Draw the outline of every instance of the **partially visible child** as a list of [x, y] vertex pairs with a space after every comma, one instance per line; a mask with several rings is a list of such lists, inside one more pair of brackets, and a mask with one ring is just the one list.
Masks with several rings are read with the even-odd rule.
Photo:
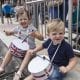
[[[68, 0], [50, 0], [48, 3], [49, 9], [49, 13], [50, 19], [54, 19], [59, 18], [62, 20], [64, 20], [66, 18], [68, 10]], [[64, 17], [64, 15], [65, 15], [65, 16]]]
[[[37, 30], [30, 22], [31, 18], [31, 16], [28, 11], [23, 11], [25, 12], [18, 13], [18, 21], [20, 25], [17, 25], [19, 26], [14, 29], [10, 31], [5, 31], [7, 30], [3, 31], [7, 34], [6, 35], [10, 36], [11, 35], [18, 34], [18, 37], [23, 40], [25, 39], [25, 41], [27, 41], [29, 45], [30, 50], [31, 49], [34, 49], [36, 46], [35, 42], [35, 38], [40, 39], [38, 40], [43, 40], [43, 37]], [[27, 52], [23, 54], [18, 53], [16, 54], [10, 51], [12, 50], [9, 49], [6, 54], [1, 65], [0, 66], [0, 73], [1, 73], [5, 71], [5, 68], [11, 60], [13, 56], [15, 56], [23, 60], [25, 56], [26, 53], [27, 55]], [[29, 35], [26, 40], [25, 38], [29, 33]], [[30, 58], [27, 60], [30, 60], [31, 57], [27, 57]], [[20, 74], [18, 77], [19, 79]]]
[[[52, 60], [53, 55], [54, 57], [54, 58], [52, 62], [53, 67], [53, 69], [54, 67], [53, 72], [46, 80], [63, 80], [63, 78], [66, 74], [67, 73], [71, 70], [73, 69], [77, 62], [77, 58], [75, 56], [72, 48], [71, 45], [64, 40], [65, 29], [64, 22], [63, 22], [60, 20], [54, 19], [56, 20], [54, 20], [51, 22], [50, 22], [47, 24], [48, 30], [47, 29], [48, 33], [49, 39], [45, 41], [45, 42], [34, 49], [33, 50], [29, 50], [28, 53], [28, 54], [32, 54], [32, 56], [35, 52], [36, 53], [41, 50], [46, 49], [47, 49], [50, 60]], [[35, 80], [33, 75], [31, 75], [24, 80]], [[25, 58], [27, 59], [26, 56]], [[56, 55], [55, 53], [56, 51]]]
[[[78, 29], [78, 33], [80, 33], [80, 5], [76, 4], [78, 3], [78, 0], [73, 0], [73, 6], [72, 19], [72, 30], [73, 32], [77, 32], [77, 28]], [[77, 26], [78, 24], [78, 28]]]
[[[72, 15], [72, 32], [76, 33], [78, 29], [78, 31], [79, 35], [80, 33], [80, 5], [76, 4], [78, 3], [78, 0], [73, 0], [73, 4]], [[69, 12], [67, 15], [66, 21], [67, 19], [67, 21], [66, 25], [68, 23], [69, 17]], [[65, 26], [68, 27], [68, 25]]]
[[12, 23], [11, 17], [14, 13], [15, 14], [13, 6], [10, 4], [8, 0], [5, 1], [5, 4], [2, 5], [2, 11], [4, 15], [7, 19], [8, 24], [10, 21]]

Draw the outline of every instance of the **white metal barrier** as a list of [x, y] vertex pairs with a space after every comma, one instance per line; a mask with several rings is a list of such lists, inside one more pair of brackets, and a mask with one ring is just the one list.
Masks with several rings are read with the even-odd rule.
[[[68, 32], [66, 32], [65, 36], [70, 44], [76, 47], [74, 48], [78, 50], [79, 49], [80, 49], [79, 45], [78, 47], [79, 43], [78, 45], [78, 38], [79, 40], [78, 35], [79, 37], [78, 29], [79, 23], [78, 25], [79, 21], [78, 19], [79, 15], [79, 0], [78, 1], [76, 6], [77, 12], [77, 17], [76, 15], [77, 19], [76, 17], [77, 21], [76, 19], [77, 23], [76, 21], [76, 27], [75, 25], [76, 28], [74, 33], [72, 27], [74, 24], [72, 23], [73, 11], [73, 0], [59, 0], [64, 2], [60, 3], [59, 3], [55, 5], [55, 4], [54, 0], [29, 0], [31, 1], [27, 1], [26, 4], [29, 11], [32, 12], [33, 15], [32, 20], [33, 23], [35, 27], [36, 26], [42, 34], [46, 37], [47, 32], [46, 28], [47, 30], [46, 23], [49, 19], [50, 20], [57, 18], [58, 18], [64, 21], [65, 22], [65, 26], [67, 26]], [[67, 14], [70, 14], [67, 16], [69, 16], [68, 20], [66, 20]], [[73, 43], [74, 40], [75, 46]], [[75, 38], [75, 40], [72, 39]]]

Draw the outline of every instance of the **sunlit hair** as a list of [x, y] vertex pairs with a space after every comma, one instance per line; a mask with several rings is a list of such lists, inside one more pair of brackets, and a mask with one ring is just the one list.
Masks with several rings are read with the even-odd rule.
[[32, 15], [31, 12], [30, 12], [23, 7], [24, 8], [21, 8], [18, 12], [18, 16], [17, 14], [18, 18], [24, 15], [28, 17], [29, 20], [32, 19]]
[[65, 30], [64, 23], [62, 20], [58, 19], [53, 19], [53, 20], [48, 22], [47, 25], [47, 30], [48, 34], [51, 32], [57, 31], [55, 32], [63, 31], [65, 34]]

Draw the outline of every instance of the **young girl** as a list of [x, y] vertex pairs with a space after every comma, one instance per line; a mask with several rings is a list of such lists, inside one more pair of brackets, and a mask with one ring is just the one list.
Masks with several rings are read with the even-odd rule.
[[[18, 20], [20, 25], [14, 29], [10, 31], [6, 31], [6, 30], [3, 32], [7, 33], [5, 34], [9, 36], [10, 35], [18, 34], [18, 37], [23, 40], [25, 39], [25, 41], [27, 41], [29, 45], [30, 50], [31, 49], [34, 49], [36, 47], [35, 42], [35, 38], [40, 39], [38, 40], [43, 40], [43, 37], [32, 24], [30, 24], [31, 15], [30, 15], [28, 11], [25, 11], [18, 14]], [[0, 67], [0, 73], [4, 72], [5, 70], [5, 68], [11, 60], [13, 56], [15, 56], [21, 59], [24, 59], [25, 55], [26, 53], [27, 55], [27, 52], [21, 55], [22, 54], [18, 53], [17, 54], [10, 51], [12, 50], [9, 49], [5, 56], [3, 61]], [[26, 40], [25, 38], [29, 33], [29, 35]], [[27, 57], [30, 58], [32, 57]], [[20, 56], [19, 57], [19, 55], [20, 55]], [[29, 60], [29, 59], [28, 58], [28, 60]]]
[[[64, 39], [65, 30], [64, 23], [60, 20], [56, 20], [58, 19], [54, 20], [51, 22], [50, 22], [47, 24], [48, 30], [47, 29], [48, 33], [49, 39], [47, 40], [42, 44], [38, 47], [34, 48], [36, 49], [30, 50], [29, 49], [28, 54], [32, 54], [32, 56], [35, 52], [36, 53], [41, 50], [45, 48], [47, 49], [49, 57], [52, 62], [54, 70], [53, 68], [53, 71], [51, 75], [49, 75], [49, 77], [45, 80], [63, 80], [64, 75], [72, 69], [73, 69], [73, 68], [76, 64], [77, 61], [74, 55], [73, 49], [72, 48], [69, 43], [67, 43]], [[29, 76], [29, 77], [24, 80], [34, 80], [34, 76], [32, 75]], [[52, 61], [52, 58], [54, 55], [54, 59]]]

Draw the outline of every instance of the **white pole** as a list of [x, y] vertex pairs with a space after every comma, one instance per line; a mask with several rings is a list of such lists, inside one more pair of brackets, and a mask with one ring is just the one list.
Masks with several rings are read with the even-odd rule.
[[68, 23], [69, 34], [68, 37], [69, 35], [68, 39], [70, 44], [72, 45], [72, 6], [73, 0], [69, 0], [68, 4], [69, 6], [69, 16], [68, 14], [69, 18]]

